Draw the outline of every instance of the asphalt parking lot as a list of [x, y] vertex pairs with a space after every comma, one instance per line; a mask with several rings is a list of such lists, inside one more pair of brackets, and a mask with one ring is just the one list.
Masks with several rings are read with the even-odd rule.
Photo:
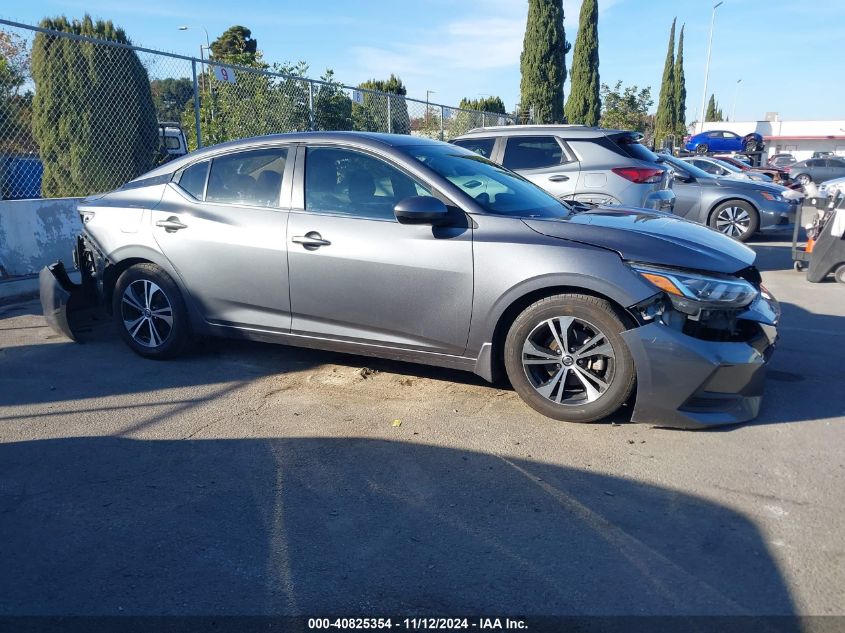
[[130, 352], [104, 322], [84, 345], [73, 344], [48, 330], [35, 301], [0, 308], [0, 615], [27, 614], [526, 614], [845, 614], [845, 369], [845, 285], [808, 283], [790, 267], [789, 243], [775, 237], [755, 241], [766, 286], [783, 302], [781, 341], [772, 362], [763, 410], [754, 423], [705, 432], [674, 431], [627, 423], [578, 425], [553, 422], [528, 409], [510, 389], [490, 386], [469, 373], [254, 343], [206, 341], [187, 358], [164, 363], [141, 360]]

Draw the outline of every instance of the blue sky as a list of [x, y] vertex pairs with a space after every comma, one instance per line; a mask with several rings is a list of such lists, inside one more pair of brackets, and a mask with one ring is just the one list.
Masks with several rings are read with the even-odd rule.
[[[33, 24], [46, 14], [80, 17], [87, 11], [95, 17], [109, 18], [124, 28], [135, 44], [195, 56], [204, 38], [202, 30], [179, 32], [178, 25], [204, 26], [213, 38], [233, 23], [250, 27], [267, 61], [307, 61], [315, 78], [331, 67], [340, 81], [350, 84], [396, 72], [404, 81], [411, 97], [425, 98], [426, 89], [434, 91], [431, 101], [455, 105], [463, 96], [500, 95], [510, 110], [519, 100], [519, 60], [527, 10], [527, 0], [327, 0], [295, 1], [149, 0], [131, 1], [87, 0], [40, 0], [6, 5], [4, 17]], [[739, 78], [736, 120], [761, 119], [766, 111], [778, 111], [783, 119], [845, 119], [845, 97], [840, 50], [845, 40], [845, 3], [840, 0], [727, 0], [717, 11], [708, 93], [714, 91], [725, 114], [730, 115]], [[704, 67], [712, 1], [706, 0], [599, 0], [600, 74], [603, 82], [651, 86], [656, 103], [672, 16], [686, 24], [685, 59], [688, 95], [687, 118], [692, 121], [701, 107]], [[564, 0], [567, 39], [575, 40], [580, 0]]]

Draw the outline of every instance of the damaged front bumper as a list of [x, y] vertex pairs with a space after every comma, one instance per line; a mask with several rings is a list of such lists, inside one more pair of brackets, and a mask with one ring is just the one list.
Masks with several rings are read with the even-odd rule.
[[49, 326], [56, 332], [78, 342], [81, 326], [90, 310], [99, 306], [99, 293], [97, 280], [102, 270], [83, 236], [78, 236], [73, 258], [75, 266], [81, 273], [81, 283], [73, 283], [62, 261], [56, 262], [42, 269], [39, 275], [39, 291], [43, 314]]
[[631, 351], [637, 370], [637, 396], [631, 421], [667, 427], [695, 429], [739, 423], [751, 420], [758, 415], [762, 401], [767, 364], [777, 340], [777, 325], [780, 315], [779, 305], [773, 297], [761, 295], [753, 305], [736, 317], [742, 333], [733, 340], [709, 340], [697, 337], [669, 325], [659, 318], [622, 334]]

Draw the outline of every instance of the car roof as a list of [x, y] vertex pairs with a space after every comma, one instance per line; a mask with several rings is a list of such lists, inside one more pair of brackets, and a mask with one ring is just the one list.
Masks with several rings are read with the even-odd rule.
[[144, 174], [135, 180], [144, 179], [174, 172], [186, 165], [226, 151], [284, 143], [332, 141], [351, 141], [360, 146], [382, 149], [424, 145], [443, 145], [443, 142], [426, 137], [403, 134], [391, 134], [376, 132], [352, 131], [307, 131], [264, 135], [234, 140], [201, 148], [167, 163]]
[[577, 124], [523, 124], [518, 125], [491, 126], [474, 128], [452, 140], [494, 135], [513, 136], [532, 136], [540, 134], [551, 135], [558, 135], [565, 133], [568, 138], [596, 138], [610, 134], [640, 134], [627, 130], [619, 130], [588, 126]]

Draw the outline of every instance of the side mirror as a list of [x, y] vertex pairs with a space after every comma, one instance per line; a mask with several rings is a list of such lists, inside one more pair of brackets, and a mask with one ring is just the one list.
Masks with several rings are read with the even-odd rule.
[[399, 201], [394, 207], [394, 214], [400, 224], [425, 224], [440, 225], [447, 222], [449, 213], [445, 204], [437, 198], [430, 196], [412, 196]]

